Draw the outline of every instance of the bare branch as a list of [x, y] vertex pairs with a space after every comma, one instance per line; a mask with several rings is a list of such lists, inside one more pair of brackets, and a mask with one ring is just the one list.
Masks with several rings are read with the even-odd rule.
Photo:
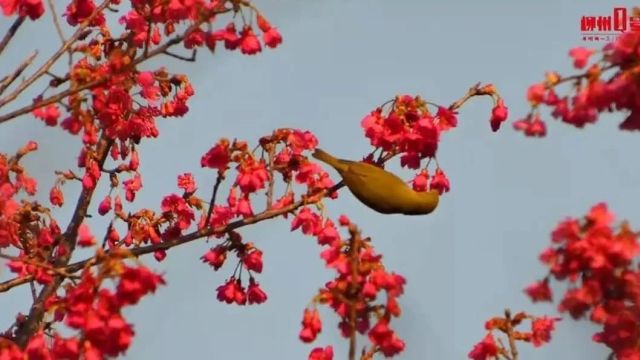
[[0, 42], [0, 55], [4, 51], [6, 47], [17, 32], [20, 27], [24, 22], [26, 18], [25, 16], [21, 16], [17, 18], [16, 19]]
[[74, 34], [65, 42], [51, 58], [47, 61], [31, 76], [23, 82], [20, 85], [16, 90], [4, 98], [0, 99], [0, 108], [13, 101], [23, 92], [43, 75], [45, 75], [54, 64], [75, 42], [80, 36], [85, 33], [85, 30], [96, 16], [107, 7], [111, 0], [104, 0], [93, 12], [78, 28]]
[[11, 85], [34, 60], [38, 53], [37, 49], [36, 51], [26, 59], [9, 75], [4, 78], [0, 81], [0, 95], [2, 95], [7, 88]]

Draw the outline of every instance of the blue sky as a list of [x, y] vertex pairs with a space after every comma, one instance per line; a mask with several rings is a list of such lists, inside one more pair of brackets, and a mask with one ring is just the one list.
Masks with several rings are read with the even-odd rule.
[[[294, 127], [313, 130], [324, 149], [345, 158], [359, 158], [370, 150], [359, 123], [365, 113], [397, 94], [418, 94], [437, 103], [449, 104], [478, 81], [495, 83], [510, 110], [510, 122], [528, 112], [524, 91], [548, 70], [572, 71], [567, 52], [573, 46], [595, 44], [582, 42], [578, 27], [582, 15], [609, 14], [614, 6], [632, 6], [632, 1], [613, 2], [597, 0], [483, 1], [261, 0], [254, 2], [283, 33], [284, 45], [254, 57], [220, 51], [213, 56], [203, 51], [195, 64], [168, 60], [153, 62], [191, 76], [196, 93], [190, 104], [191, 111], [182, 119], [159, 120], [160, 139], [144, 142], [140, 148], [144, 186], [136, 206], [158, 208], [161, 196], [175, 191], [176, 174], [192, 171], [203, 190], [212, 186], [214, 173], [199, 169], [200, 156], [220, 137], [241, 138], [253, 141], [279, 127]], [[404, 275], [408, 282], [401, 304], [405, 313], [394, 325], [408, 345], [402, 359], [461, 359], [484, 336], [483, 322], [507, 308], [555, 315], [554, 305], [532, 305], [521, 290], [544, 273], [536, 255], [547, 245], [550, 230], [565, 216], [580, 216], [598, 201], [607, 201], [618, 216], [639, 223], [637, 209], [639, 174], [631, 156], [639, 150], [637, 135], [616, 130], [623, 115], [606, 116], [596, 125], [581, 131], [551, 122], [547, 139], [527, 139], [507, 128], [492, 134], [488, 122], [492, 103], [479, 97], [461, 108], [458, 128], [442, 137], [438, 161], [451, 179], [451, 193], [444, 195], [435, 214], [424, 217], [385, 216], [367, 209], [343, 189], [340, 198], [327, 204], [329, 215], [349, 214], [384, 256], [387, 267]], [[180, 357], [236, 359], [303, 359], [311, 348], [297, 340], [302, 312], [314, 292], [333, 276], [324, 266], [314, 239], [289, 231], [289, 222], [279, 219], [243, 229], [242, 234], [264, 251], [265, 271], [258, 279], [270, 296], [267, 304], [241, 308], [224, 305], [215, 300], [215, 289], [232, 270], [212, 271], [197, 259], [211, 246], [201, 241], [171, 250], [163, 263], [148, 262], [155, 269], [166, 272], [167, 285], [128, 314], [138, 333], [126, 359], [167, 359]], [[27, 160], [43, 191], [48, 194], [54, 170], [74, 166], [79, 141], [57, 129], [53, 131], [29, 116], [2, 125], [0, 152], [12, 152], [29, 139], [38, 140], [42, 149]], [[607, 351], [589, 340], [596, 328], [568, 320], [561, 322], [551, 344], [539, 349], [521, 345], [522, 359], [605, 359]], [[43, 55], [53, 52], [58, 44], [48, 18], [40, 24], [27, 24], [0, 63], [0, 69], [12, 68], [34, 47]], [[15, 312], [27, 310], [29, 296], [27, 287], [0, 296], [0, 320], [8, 325]], [[337, 317], [324, 311], [325, 328], [317, 345], [334, 345], [337, 360], [346, 358], [347, 344], [336, 331]], [[78, 187], [69, 186], [65, 195], [69, 202]], [[59, 212], [63, 225], [69, 217], [68, 209]], [[413, 174], [406, 170], [399, 173], [408, 180]], [[105, 222], [97, 219], [92, 224], [103, 227]], [[22, 100], [28, 102], [37, 90]], [[9, 276], [3, 269], [0, 278]]]

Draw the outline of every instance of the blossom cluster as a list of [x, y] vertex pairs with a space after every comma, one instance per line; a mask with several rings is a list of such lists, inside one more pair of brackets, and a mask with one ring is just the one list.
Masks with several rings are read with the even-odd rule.
[[[161, 199], [160, 211], [124, 209], [123, 202], [133, 203], [143, 186], [138, 145], [144, 140], [159, 137], [158, 119], [182, 117], [189, 111], [188, 101], [196, 93], [185, 75], [171, 73], [168, 69], [143, 67], [144, 63], [159, 55], [194, 61], [196, 48], [207, 48], [213, 52], [218, 44], [249, 56], [259, 53], [265, 48], [276, 48], [283, 42], [280, 33], [253, 4], [247, 1], [215, 0], [172, 1], [156, 0], [133, 0], [125, 3], [120, 0], [70, 0], [63, 4], [62, 17], [74, 31], [63, 42], [62, 48], [20, 84], [13, 84], [14, 76], [9, 72], [0, 85], [0, 108], [24, 95], [26, 89], [49, 75], [48, 85], [30, 104], [2, 116], [3, 121], [29, 113], [49, 127], [58, 127], [82, 140], [76, 170], [56, 171], [57, 177], [48, 195], [53, 208], [69, 204], [63, 186], [72, 180], [82, 184], [72, 221], [66, 229], [60, 227], [51, 209], [29, 197], [37, 195], [37, 183], [20, 163], [21, 158], [39, 146], [34, 142], [28, 143], [13, 156], [0, 154], [0, 255], [15, 278], [0, 283], [3, 292], [30, 281], [36, 294], [30, 315], [19, 315], [13, 327], [0, 338], [0, 358], [30, 358], [99, 359], [124, 354], [135, 332], [120, 313], [123, 307], [137, 304], [141, 297], [153, 291], [165, 281], [144, 266], [132, 267], [111, 258], [123, 253], [138, 255], [144, 247], [162, 262], [170, 243], [194, 227], [220, 226], [235, 218], [252, 216], [251, 205], [246, 202], [248, 195], [264, 187], [264, 181], [271, 177], [264, 168], [264, 161], [253, 161], [247, 152], [236, 151], [239, 176], [229, 195], [228, 205], [196, 220], [197, 212], [205, 210], [204, 201], [195, 196], [196, 184], [190, 173], [180, 175], [177, 183], [183, 194], [170, 194]], [[5, 17], [18, 17], [8, 35], [15, 33], [26, 17], [36, 21], [45, 13], [45, 4], [42, 0], [0, 0], [0, 9]], [[262, 269], [261, 251], [249, 243], [243, 243], [238, 233], [229, 233], [230, 243], [221, 245], [236, 253], [247, 272], [260, 273]], [[95, 212], [111, 221], [100, 241], [85, 220]], [[251, 275], [247, 297], [249, 302], [262, 303], [267, 297]], [[82, 261], [69, 264], [76, 247], [96, 247], [96, 254]], [[309, 138], [308, 134], [295, 132], [289, 136], [296, 152]], [[61, 56], [68, 53], [70, 60], [66, 74], [54, 74]], [[59, 321], [75, 332], [72, 337], [64, 338], [56, 331]], [[320, 187], [331, 180], [309, 173], [307, 182], [317, 181], [312, 186]], [[109, 14], [119, 14], [120, 34], [110, 23]], [[193, 54], [191, 59], [170, 50], [179, 45]], [[99, 181], [110, 185], [107, 194], [97, 194]], [[103, 286], [104, 279], [113, 279], [116, 289]], [[62, 4], [53, 1], [46, 8], [55, 15], [55, 7]], [[30, 60], [13, 72], [18, 78]], [[290, 197], [285, 196], [276, 206], [287, 206]], [[56, 18], [55, 25], [63, 38], [64, 32]], [[51, 321], [42, 321], [44, 315], [53, 317]], [[2, 42], [0, 53], [8, 43]]]
[[[436, 169], [431, 177], [428, 168], [436, 156], [441, 135], [458, 125], [457, 113], [456, 109], [460, 105], [453, 105], [449, 107], [440, 106], [426, 101], [419, 96], [399, 95], [372, 111], [362, 119], [361, 125], [372, 146], [381, 151], [379, 159], [389, 156], [400, 155], [400, 166], [411, 169], [420, 169], [418, 173], [413, 180], [413, 188], [417, 191], [436, 190], [441, 194], [450, 190], [450, 183], [445, 173], [436, 161]], [[488, 85], [477, 89], [476, 95], [490, 95], [494, 100], [494, 106], [490, 120], [492, 130], [497, 131], [508, 116], [508, 109], [504, 104], [503, 99], [499, 97], [493, 85]], [[373, 152], [365, 161], [373, 162]], [[430, 110], [429, 106], [437, 107], [435, 114]], [[427, 165], [421, 168], [424, 159]]]
[[[400, 316], [401, 310], [397, 299], [403, 294], [406, 281], [401, 275], [387, 271], [382, 262], [382, 255], [376, 254], [369, 239], [363, 239], [354, 224], [343, 214], [339, 219], [339, 225], [348, 229], [350, 236], [349, 240], [342, 238], [334, 222], [330, 219], [325, 219], [305, 206], [292, 221], [292, 230], [301, 230], [303, 234], [315, 237], [319, 245], [324, 247], [321, 256], [327, 267], [336, 271], [336, 277], [324, 285], [313, 299], [311, 307], [305, 309], [299, 339], [306, 343], [313, 342], [322, 330], [322, 324], [316, 305], [328, 305], [340, 318], [338, 326], [343, 337], [348, 338], [358, 333], [367, 335], [372, 345], [368, 350], [363, 350], [364, 358], [371, 357], [378, 352], [387, 357], [395, 356], [404, 350], [405, 343], [390, 326], [392, 318]], [[332, 347], [314, 348], [308, 359], [331, 360], [333, 352]], [[384, 300], [380, 297], [384, 293]]]
[[560, 223], [551, 234], [551, 245], [540, 254], [540, 260], [549, 270], [549, 275], [524, 289], [533, 301], [552, 301], [552, 290], [549, 283], [552, 278], [569, 283], [569, 287], [560, 300], [558, 307], [560, 312], [568, 312], [574, 320], [587, 317], [594, 323], [602, 326], [602, 330], [593, 336], [593, 340], [609, 347], [616, 355], [617, 359], [636, 359], [640, 354], [640, 334], [637, 330], [640, 326], [640, 269], [637, 263], [637, 257], [640, 251], [640, 244], [637, 233], [626, 222], [614, 227], [615, 217], [604, 202], [591, 207], [589, 212], [582, 219], [568, 218]]
[[[509, 310], [507, 310], [504, 317], [495, 317], [489, 320], [485, 323], [486, 335], [481, 341], [477, 343], [469, 353], [468, 358], [475, 360], [485, 360], [501, 358], [512, 359], [516, 358], [517, 354], [517, 350], [516, 345], [518, 341], [532, 343], [535, 347], [539, 347], [551, 340], [551, 334], [555, 329], [555, 325], [559, 318], [554, 318], [546, 316], [539, 317], [528, 314], [524, 312], [520, 312], [512, 316]], [[496, 342], [496, 337], [493, 331], [499, 331], [507, 337], [508, 341], [502, 342], [503, 341]], [[525, 320], [528, 320], [530, 324], [530, 331], [523, 331], [518, 329]], [[505, 348], [505, 343], [510, 344]]]
[[[538, 137], [546, 136], [547, 131], [546, 125], [539, 110], [544, 106], [550, 108], [550, 117], [579, 128], [597, 122], [601, 113], [609, 112], [624, 112], [626, 117], [619, 125], [620, 130], [635, 131], [640, 130], [640, 104], [637, 99], [640, 98], [640, 86], [636, 80], [640, 67], [637, 50], [640, 45], [640, 32], [630, 31], [621, 34], [616, 40], [606, 45], [599, 51], [582, 47], [577, 47], [570, 50], [569, 55], [573, 60], [573, 66], [582, 72], [575, 75], [564, 77], [556, 72], [548, 72], [544, 81], [530, 86], [527, 92], [527, 97], [532, 109], [525, 118], [517, 121], [512, 124], [516, 130], [523, 132], [525, 136]], [[561, 96], [556, 89], [560, 84], [571, 83], [571, 90], [567, 95]], [[635, 8], [633, 17], [640, 15], [640, 8]], [[598, 54], [598, 61], [589, 61]]]
[[[9, 340], [0, 341], [0, 359], [67, 359], [71, 360], [84, 359], [100, 359], [124, 354], [130, 346], [134, 335], [133, 326], [127, 322], [122, 313], [124, 307], [137, 304], [143, 297], [156, 291], [158, 287], [165, 284], [164, 278], [142, 265], [134, 267], [126, 265], [117, 255], [104, 259], [97, 271], [87, 268], [80, 274], [75, 284], [67, 283], [63, 294], [50, 296], [44, 303], [45, 310], [52, 318], [52, 322], [61, 322], [71, 329], [78, 330], [78, 335], [67, 337], [54, 330], [40, 330], [30, 338], [24, 350]], [[26, 319], [25, 315], [18, 315], [14, 328], [1, 335], [5, 339], [10, 339], [21, 327]], [[117, 285], [113, 289], [102, 284], [108, 279], [116, 279]], [[45, 340], [48, 336], [52, 341]], [[98, 254], [99, 258], [105, 254]], [[122, 257], [127, 253], [121, 253]]]
[[[96, 155], [99, 140], [109, 141], [109, 153], [115, 165], [108, 171], [112, 188], [121, 187], [128, 202], [132, 202], [144, 184], [138, 171], [139, 161], [137, 146], [143, 138], [155, 138], [160, 135], [155, 121], [159, 118], [182, 117], [189, 111], [188, 101], [195, 93], [187, 76], [179, 74], [171, 74], [164, 68], [153, 70], [140, 70], [139, 65], [156, 54], [169, 54], [167, 48], [180, 38], [185, 48], [190, 49], [207, 45], [211, 50], [217, 42], [224, 42], [227, 49], [240, 49], [242, 53], [251, 55], [260, 51], [262, 45], [249, 24], [244, 24], [242, 31], [236, 32], [234, 19], [221, 29], [205, 32], [202, 28], [214, 28], [222, 13], [242, 11], [230, 1], [132, 1], [132, 8], [119, 20], [126, 31], [115, 38], [106, 27], [105, 8], [119, 5], [120, 1], [106, 1], [98, 7], [92, 0], [76, 0], [69, 3], [64, 14], [69, 25], [100, 29], [95, 36], [79, 39], [74, 44], [72, 51], [81, 57], [72, 65], [66, 77], [53, 79], [50, 84], [55, 88], [68, 81], [70, 89], [79, 89], [58, 102], [37, 106], [48, 98], [42, 95], [34, 99], [33, 115], [49, 126], [60, 126], [72, 135], [81, 135], [84, 146], [78, 157], [78, 167], [84, 170], [84, 174], [77, 175], [70, 171], [61, 173], [50, 195], [53, 205], [61, 206], [65, 203], [62, 186], [66, 181], [81, 178], [84, 189], [94, 189], [105, 170], [102, 161]], [[278, 32], [257, 9], [248, 3], [241, 3], [250, 10], [263, 34], [265, 46], [275, 48], [283, 41]], [[108, 195], [101, 205], [100, 213], [107, 213], [112, 203], [121, 201], [117, 194], [114, 200]], [[27, 2], [5, 7], [5, 14], [10, 15], [32, 2]], [[175, 29], [182, 24], [190, 25], [182, 34]]]
[[[203, 229], [209, 226], [215, 229], [223, 228], [236, 218], [245, 219], [255, 215], [252, 197], [259, 192], [266, 191], [268, 203], [265, 211], [280, 211], [293, 205], [295, 200], [294, 184], [305, 186], [302, 196], [310, 197], [331, 188], [334, 184], [326, 172], [314, 162], [309, 161], [303, 153], [316, 147], [318, 142], [315, 136], [308, 131], [287, 128], [276, 130], [271, 134], [260, 139], [259, 146], [262, 150], [259, 157], [242, 141], [231, 142], [223, 138], [201, 157], [201, 166], [218, 170], [218, 180], [225, 178], [233, 166], [236, 175], [228, 194], [226, 204], [212, 204], [211, 217], [203, 216], [199, 223], [199, 228]], [[251, 243], [245, 243], [238, 232], [233, 231], [225, 233], [215, 233], [217, 237], [226, 236], [225, 240], [212, 248], [200, 258], [217, 271], [226, 263], [229, 253], [235, 253], [239, 262], [233, 273], [224, 284], [217, 288], [217, 298], [224, 303], [241, 305], [262, 303], [268, 299], [253, 275], [263, 271], [262, 252]], [[189, 174], [185, 174], [181, 181], [186, 196], [193, 197], [196, 186]], [[274, 200], [274, 188], [278, 174], [285, 186], [284, 194]], [[245, 270], [249, 277], [248, 286], [243, 286], [242, 276]], [[288, 217], [288, 212], [282, 211], [282, 217]], [[336, 198], [337, 193], [331, 195]], [[201, 200], [194, 203], [200, 204]]]

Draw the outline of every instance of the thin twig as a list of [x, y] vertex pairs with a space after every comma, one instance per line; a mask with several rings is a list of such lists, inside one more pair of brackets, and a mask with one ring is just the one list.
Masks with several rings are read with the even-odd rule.
[[54, 64], [75, 42], [98, 14], [108, 6], [111, 0], [106, 0], [96, 8], [90, 16], [85, 19], [75, 32], [54, 54], [51, 58], [47, 61], [31, 76], [20, 84], [20, 86], [5, 98], [0, 99], [0, 108], [16, 99], [24, 91], [42, 76], [45, 75]]
[[[60, 24], [56, 9], [53, 0], [48, 0], [48, 6], [49, 6], [56, 31], [60, 39], [62, 44], [64, 45], [66, 41], [62, 28]], [[68, 64], [71, 69], [73, 59], [72, 56], [72, 52], [68, 50], [68, 59], [69, 57]]]
[[219, 170], [216, 180], [215, 184], [213, 188], [212, 195], [210, 200], [209, 207], [205, 221], [205, 228], [208, 228], [211, 220], [210, 221], [211, 217], [214, 208], [218, 190], [220, 185], [225, 178], [224, 172], [220, 171]]
[[49, 5], [53, 20], [56, 31], [60, 39], [62, 44], [64, 45], [66, 41], [62, 28], [58, 19], [57, 13], [55, 7], [55, 3], [54, 5], [53, 0], [48, 0], [48, 5]]
[[0, 55], [4, 51], [6, 47], [17, 32], [20, 27], [24, 22], [26, 18], [25, 16], [19, 16], [10, 27], [0, 42]]
[[24, 114], [29, 113], [35, 109], [51, 104], [55, 103], [71, 95], [73, 95], [87, 89], [95, 87], [107, 82], [108, 78], [103, 78], [72, 88], [68, 89], [37, 102], [1, 116], [0, 117], [0, 124], [4, 122], [12, 119]]
[[22, 62], [12, 73], [4, 78], [0, 82], [0, 95], [2, 95], [6, 89], [10, 86], [35, 59], [38, 53], [37, 49], [36, 51]]
[[[81, 91], [98, 86], [108, 81], [108, 78], [102, 78], [77, 87], [68, 89], [44, 99], [34, 104], [25, 106], [7, 114], [0, 116], [0, 123], [2, 123], [32, 111], [37, 108], [58, 102], [68, 96], [73, 95]], [[163, 45], [151, 51], [145, 56], [141, 56], [133, 60], [132, 65], [133, 67], [151, 58], [164, 53], [170, 47], [179, 43], [189, 34], [199, 28], [202, 22], [198, 22], [186, 30], [184, 34], [175, 37], [169, 40]], [[0, 108], [7, 102], [14, 100], [17, 94], [12, 98], [0, 99]], [[220, 14], [231, 11], [230, 9], [224, 9], [215, 13]], [[43, 73], [47, 73], [49, 68], [45, 68]], [[77, 33], [68, 40], [73, 39]], [[21, 92], [25, 89], [19, 89]], [[27, 80], [31, 80], [33, 76]], [[25, 85], [25, 81], [22, 85]]]
[[473, 97], [478, 95], [480, 90], [480, 87], [481, 83], [479, 82], [474, 85], [475, 86], [470, 87], [466, 94], [462, 97], [451, 104], [448, 108], [450, 111], [454, 111], [458, 109], [468, 100]]
[[269, 178], [269, 182], [267, 192], [267, 198], [266, 209], [268, 210], [272, 208], [274, 191], [275, 179], [274, 175], [275, 171], [275, 150], [276, 146], [273, 142], [268, 144]]
[[32, 301], [36, 302], [37, 295], [35, 285], [33, 281], [28, 284], [30, 284], [30, 288], [32, 299]]
[[363, 348], [363, 353], [361, 357], [361, 360], [372, 360], [374, 355], [379, 351], [379, 347], [377, 346], [371, 346], [365, 353]]
[[197, 51], [198, 50], [194, 49], [189, 57], [173, 53], [168, 50], [164, 50], [164, 54], [177, 59], [180, 60], [190, 62], [195, 62], [196, 60]]
[[512, 360], [518, 360], [518, 352], [515, 341], [512, 320], [511, 313], [510, 309], [505, 309], [505, 315], [507, 330], [508, 341], [510, 349], [511, 357]]
[[0, 254], [0, 258], [11, 261], [14, 261], [23, 263], [44, 269], [58, 275], [71, 278], [75, 276], [62, 269], [54, 267], [49, 264], [44, 263], [31, 259], [27, 257], [17, 257], [11, 256], [1, 253]]
[[509, 354], [506, 350], [506, 348], [501, 338], [498, 338], [497, 340], [500, 346], [498, 355], [506, 360], [512, 360], [510, 355]]

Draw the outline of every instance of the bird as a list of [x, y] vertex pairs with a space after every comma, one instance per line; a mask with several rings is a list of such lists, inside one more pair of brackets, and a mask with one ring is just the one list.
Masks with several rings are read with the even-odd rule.
[[412, 189], [398, 176], [377, 166], [361, 161], [346, 160], [337, 158], [317, 147], [311, 155], [316, 159], [322, 161], [335, 169], [343, 179], [344, 183], [355, 197], [366, 206], [379, 213], [384, 214], [425, 215], [432, 213], [439, 204], [439, 193], [434, 190], [419, 192]]

